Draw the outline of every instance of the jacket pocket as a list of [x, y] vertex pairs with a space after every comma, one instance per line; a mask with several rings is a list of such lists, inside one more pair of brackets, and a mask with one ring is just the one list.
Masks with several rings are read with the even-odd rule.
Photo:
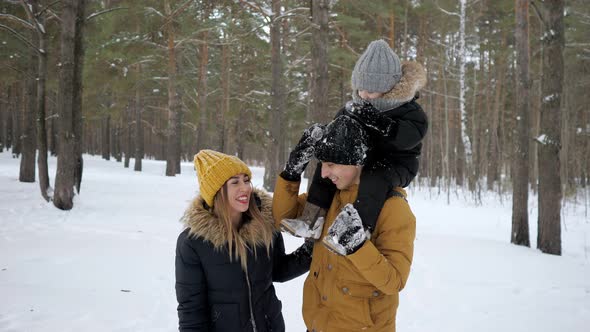
[[241, 328], [240, 321], [239, 308], [239, 304], [235, 303], [231, 303], [227, 304], [213, 304], [211, 307], [210, 313], [211, 331], [239, 331]]
[[374, 322], [372, 318], [369, 301], [374, 298], [382, 295], [373, 285], [349, 280], [340, 280], [336, 282], [336, 288], [334, 301], [331, 306], [335, 315], [339, 317], [333, 322], [342, 328], [348, 328], [361, 329], [374, 326]]

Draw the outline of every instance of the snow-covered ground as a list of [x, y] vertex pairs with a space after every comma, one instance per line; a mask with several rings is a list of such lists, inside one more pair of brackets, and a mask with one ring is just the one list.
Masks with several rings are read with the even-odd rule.
[[[144, 172], [135, 172], [114, 161], [104, 161], [98, 157], [86, 156], [82, 192], [75, 200], [74, 210], [67, 212], [58, 210], [40, 198], [38, 183], [18, 183], [19, 160], [0, 152], [0, 331], [175, 331], [177, 322], [174, 289], [174, 258], [175, 240], [182, 227], [178, 220], [198, 188], [192, 164], [183, 164], [182, 175], [172, 178], [163, 176], [165, 168], [164, 162], [144, 161]], [[418, 222], [415, 257], [408, 285], [401, 295], [397, 331], [588, 331], [590, 324], [590, 227], [583, 206], [566, 206], [562, 231], [563, 257], [542, 254], [538, 250], [510, 245], [510, 199], [504, 198], [503, 206], [495, 196], [488, 197], [480, 207], [458, 197], [448, 206], [444, 198], [430, 195], [426, 189], [414, 188], [408, 197]], [[301, 316], [302, 287], [304, 276], [285, 284], [277, 284], [288, 331], [305, 331]], [[531, 241], [535, 249], [536, 229], [536, 202], [531, 202]], [[261, 186], [263, 169], [254, 167], [254, 185]], [[284, 235], [289, 250], [296, 248], [301, 240]], [[55, 158], [50, 158], [50, 175], [54, 181]]]

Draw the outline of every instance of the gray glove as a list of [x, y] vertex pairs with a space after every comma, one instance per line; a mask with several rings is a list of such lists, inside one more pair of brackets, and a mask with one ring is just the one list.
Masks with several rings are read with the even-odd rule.
[[304, 131], [298, 143], [293, 149], [290, 154], [284, 170], [280, 175], [285, 179], [291, 181], [299, 181], [303, 172], [307, 165], [314, 155], [314, 147], [317, 141], [321, 139], [325, 130], [325, 125], [315, 123]]
[[360, 217], [357, 211], [352, 204], [346, 204], [336, 218], [334, 222], [330, 227], [322, 242], [328, 249], [340, 255], [349, 255], [359, 250], [368, 238], [367, 233], [364, 228]]

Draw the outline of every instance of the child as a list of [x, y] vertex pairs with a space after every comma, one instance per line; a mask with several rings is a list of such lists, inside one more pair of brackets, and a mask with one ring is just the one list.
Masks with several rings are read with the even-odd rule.
[[[359, 57], [352, 73], [352, 101], [339, 111], [336, 116], [347, 115], [356, 119], [364, 125], [370, 136], [367, 160], [361, 176], [362, 180], [354, 206], [362, 220], [365, 230], [370, 233], [374, 229], [377, 218], [386, 199], [395, 194], [394, 187], [407, 187], [416, 175], [419, 165], [419, 158], [422, 146], [421, 142], [427, 131], [428, 124], [426, 114], [417, 102], [419, 90], [426, 85], [426, 73], [423, 67], [416, 62], [406, 61], [402, 63], [386, 42], [382, 40], [372, 41], [363, 54]], [[329, 180], [321, 178], [320, 171], [321, 167], [318, 165], [311, 184], [303, 212], [299, 219], [285, 219], [281, 221], [281, 227], [295, 236], [318, 239], [321, 233], [325, 214], [332, 201], [336, 188]], [[300, 178], [302, 168], [300, 164], [295, 167], [286, 166], [282, 174], [283, 178], [293, 180]], [[317, 131], [318, 126], [314, 125], [309, 131]]]

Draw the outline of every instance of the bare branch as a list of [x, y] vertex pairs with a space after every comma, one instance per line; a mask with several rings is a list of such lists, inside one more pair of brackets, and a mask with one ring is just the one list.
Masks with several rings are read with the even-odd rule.
[[358, 57], [360, 54], [358, 53], [349, 45], [348, 40], [345, 35], [343, 31], [336, 25], [334, 25], [334, 27], [341, 36], [343, 43], [344, 41], [344, 46], [352, 53], [356, 56]]
[[21, 70], [15, 67], [8, 65], [4, 65], [3, 67], [14, 70], [15, 71], [25, 76], [26, 78], [31, 79], [35, 79], [35, 77], [32, 77], [28, 72], [24, 71]]
[[568, 43], [564, 45], [567, 47], [586, 47], [590, 46], [590, 43]]
[[25, 0], [20, 0], [20, 2], [26, 13], [30, 21], [34, 20], [34, 16], [32, 12], [31, 6], [24, 1]]
[[103, 14], [118, 10], [126, 10], [129, 8], [127, 7], [114, 7], [116, 8], [112, 8], [97, 12], [93, 13], [86, 17], [85, 21], [87, 22], [88, 21]]
[[295, 17], [303, 17], [307, 20], [310, 21], [310, 19], [309, 15], [299, 14], [296, 13], [296, 11], [304, 11], [309, 12], [311, 8], [307, 7], [299, 7], [284, 12], [279, 16], [278, 16], [271, 21], [273, 22], [284, 19], [284, 18]]
[[32, 21], [30, 23], [35, 25], [35, 29], [40, 36], [41, 39], [43, 34], [45, 34], [45, 29], [43, 25], [37, 20], [35, 13], [33, 13], [31, 5], [27, 4], [24, 0], [21, 0], [22, 7], [24, 8], [30, 21]]
[[61, 2], [61, 0], [57, 0], [49, 4], [44, 8], [37, 13], [36, 16], [39, 17], [44, 14], [44, 12], [49, 10], [52, 6], [60, 2]]
[[52, 17], [56, 19], [61, 23], [62, 23], [62, 21], [60, 17], [51, 10], [49, 9], [47, 9], [48, 12], [51, 16]]
[[0, 24], [0, 28], [7, 30], [17, 37], [20, 40], [30, 47], [38, 53], [40, 54], [44, 54], [44, 51], [40, 50], [27, 39], [16, 31], [9, 27], [2, 24]]
[[546, 21], [544, 17], [544, 13], [542, 9], [539, 8], [534, 0], [531, 0], [531, 4], [537, 15], [539, 19], [545, 28], [547, 26]]
[[165, 21], [159, 29], [159, 30], [163, 30], [165, 26], [171, 22], [174, 18], [175, 17], [190, 5], [193, 0], [188, 0], [173, 12], [167, 17], [166, 17]]
[[438, 2], [435, 2], [435, 4], [440, 11], [446, 14], [451, 16], [455, 16], [460, 17], [460, 14], [455, 12], [450, 12], [444, 9], [438, 5]]
[[18, 23], [25, 27], [25, 28], [33, 30], [35, 29], [33, 25], [30, 23], [16, 16], [10, 14], [6, 14], [0, 13], [0, 19], [3, 19], [13, 21]]
[[268, 24], [272, 24], [272, 20], [270, 17], [273, 13], [269, 13], [263, 9], [260, 5], [256, 3], [257, 4], [252, 3], [252, 1], [239, 0], [240, 4], [252, 8], [258, 12], [259, 13], [263, 15]]

